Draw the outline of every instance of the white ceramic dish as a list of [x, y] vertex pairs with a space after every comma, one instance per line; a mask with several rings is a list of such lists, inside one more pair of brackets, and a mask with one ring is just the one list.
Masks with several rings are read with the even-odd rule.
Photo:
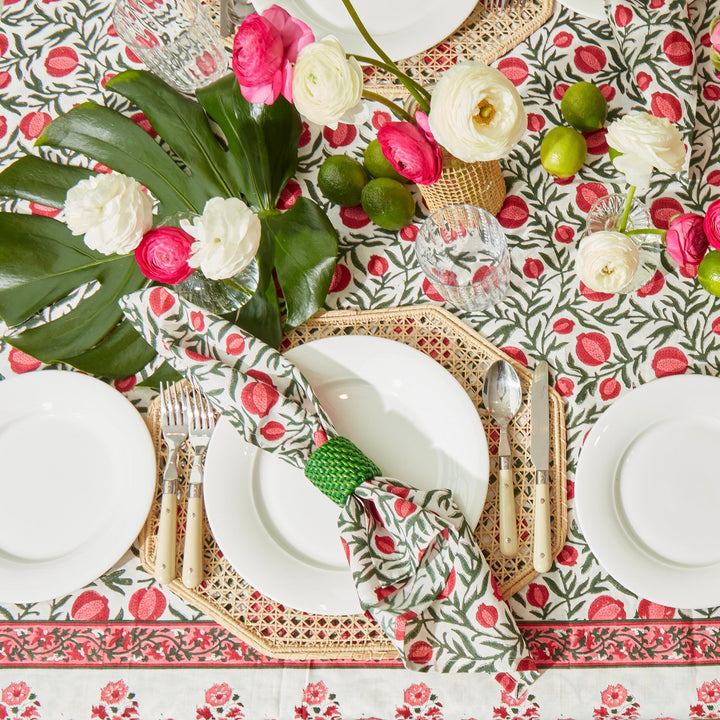
[[[398, 342], [374, 337], [342, 336], [317, 340], [288, 351], [286, 355], [304, 373], [340, 434], [349, 438], [380, 466], [385, 474], [424, 489], [449, 487], [473, 528], [482, 514], [488, 483], [488, 454], [485, 434], [476, 409], [461, 385], [440, 365], [426, 355]], [[340, 508], [314, 488], [301, 471], [279, 459], [244, 442], [226, 419], [219, 422], [207, 453], [204, 486], [206, 512], [215, 540], [229, 562], [245, 580], [271, 598], [301, 611], [324, 614], [351, 614], [361, 612], [336, 525]]]
[[720, 605], [720, 478], [717, 472], [717, 449], [720, 445], [720, 378], [690, 375], [666, 377], [638, 387], [613, 403], [602, 415], [586, 438], [577, 469], [575, 500], [579, 523], [593, 553], [609, 574], [638, 596], [670, 607], [703, 608]]
[[594, 19], [606, 21], [607, 19], [604, 0], [558, 0], [561, 4], [579, 14]]
[[0, 601], [26, 603], [59, 597], [79, 588], [103, 574], [127, 551], [142, 527], [150, 508], [155, 485], [156, 462], [151, 437], [141, 416], [124, 396], [102, 381], [74, 372], [46, 370], [14, 377], [0, 383], [0, 455], [2, 459], [0, 519]]
[[[431, 48], [453, 33], [469, 17], [478, 0], [444, 0], [441, 9], [436, 0], [354, 0], [353, 6], [372, 37], [387, 54], [395, 60], [406, 58]], [[341, 0], [252, 0], [258, 13], [274, 4], [280, 5], [292, 15], [306, 22], [312, 28], [317, 40], [327, 35], [334, 35], [341, 43], [347, 53], [376, 56], [359, 33]]]

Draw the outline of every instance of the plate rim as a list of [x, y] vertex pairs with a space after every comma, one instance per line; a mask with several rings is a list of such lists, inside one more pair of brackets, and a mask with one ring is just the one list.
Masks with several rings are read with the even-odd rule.
[[[720, 377], [700, 374], [683, 374], [663, 377], [644, 383], [624, 394], [603, 411], [585, 437], [578, 461], [575, 480], [575, 510], [580, 528], [590, 550], [609, 575], [638, 597], [669, 607], [685, 609], [704, 609], [720, 605], [720, 575], [717, 562], [702, 566], [684, 566], [653, 557], [630, 537], [626, 528], [617, 519], [618, 511], [599, 517], [598, 509], [606, 509], [615, 503], [617, 472], [612, 457], [605, 460], [605, 466], [610, 469], [602, 475], [597, 469], [599, 456], [608, 442], [607, 428], [629, 410], [642, 414], [641, 403], [663, 396], [667, 399], [668, 414], [648, 416], [635, 435], [628, 434], [616, 455], [621, 456], [641, 433], [666, 418], [671, 418], [672, 397], [681, 396], [695, 403], [710, 390], [720, 399]], [[714, 588], [707, 584], [707, 578], [717, 578]], [[720, 419], [720, 410], [714, 417]]]
[[[292, 358], [293, 354], [308, 352], [304, 349], [312, 346], [343, 345], [356, 345], [360, 343], [369, 343], [376, 347], [380, 344], [386, 345], [406, 357], [412, 356], [419, 362], [437, 373], [437, 377], [457, 388], [459, 399], [461, 393], [465, 400], [468, 414], [471, 409], [477, 419], [477, 427], [480, 433], [479, 442], [484, 441], [485, 447], [481, 457], [485, 458], [484, 467], [480, 469], [484, 477], [484, 488], [479, 506], [478, 519], [482, 512], [486, 499], [489, 480], [489, 456], [486, 437], [481, 419], [473, 402], [462, 385], [446, 368], [422, 351], [396, 340], [363, 335], [337, 335], [316, 339], [295, 347], [286, 353]], [[214, 497], [213, 458], [219, 451], [211, 442], [208, 452], [204, 489], [208, 522], [219, 548], [231, 566], [251, 585], [275, 601], [301, 611], [329, 615], [342, 615], [362, 612], [357, 601], [354, 586], [350, 586], [353, 604], [352, 609], [345, 606], [324, 607], [320, 610], [311, 603], [292, 601], [287, 598], [283, 600], [277, 592], [268, 592], [263, 582], [257, 582], [258, 577], [247, 577], [247, 568], [236, 569], [237, 559], [236, 554], [227, 541], [226, 527], [218, 528], [215, 502], [219, 497]], [[248, 451], [250, 457], [245, 467], [250, 468], [259, 449], [240, 441]], [[338, 569], [318, 570], [318, 574], [331, 573], [329, 580], [338, 577]], [[350, 578], [349, 570], [342, 569], [342, 578]], [[225, 427], [231, 427], [229, 421], [224, 418], [222, 422]], [[326, 351], [324, 357], [330, 356]], [[220, 525], [228, 525], [225, 521]], [[296, 557], [291, 562], [296, 563]]]
[[[123, 505], [135, 510], [130, 517], [116, 512], [108, 505], [107, 517], [117, 519], [109, 533], [105, 524], [102, 533], [93, 532], [71, 551], [61, 556], [45, 560], [25, 562], [0, 557], [0, 602], [17, 603], [45, 602], [73, 592], [98, 579], [122, 558], [135, 541], [146, 521], [154, 497], [156, 478], [156, 456], [150, 432], [141, 414], [122, 393], [104, 381], [81, 372], [48, 368], [44, 368], [29, 373], [11, 376], [0, 383], [0, 401], [6, 408], [8, 402], [14, 402], [9, 395], [21, 393], [23, 397], [39, 392], [63, 401], [72, 395], [72, 403], [91, 403], [98, 423], [112, 425], [113, 430], [120, 426], [123, 453], [133, 470], [132, 478], [118, 486], [123, 493]], [[7, 577], [18, 571], [18, 566], [30, 567], [28, 579]], [[106, 481], [109, 475], [98, 474], [99, 482]], [[37, 573], [32, 572], [33, 567], [39, 568]], [[89, 553], [91, 562], [85, 556]]]

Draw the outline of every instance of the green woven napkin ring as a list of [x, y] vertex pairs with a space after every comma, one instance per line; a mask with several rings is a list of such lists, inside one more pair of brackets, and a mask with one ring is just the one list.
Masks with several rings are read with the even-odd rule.
[[344, 437], [336, 436], [328, 440], [312, 453], [305, 467], [305, 476], [329, 498], [342, 507], [354, 489], [368, 478], [381, 475], [381, 470], [350, 441]]

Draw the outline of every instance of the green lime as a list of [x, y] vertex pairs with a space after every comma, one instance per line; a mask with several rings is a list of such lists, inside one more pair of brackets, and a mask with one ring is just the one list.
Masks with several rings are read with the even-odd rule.
[[709, 250], [698, 266], [698, 280], [701, 286], [709, 293], [716, 296], [720, 296], [720, 251], [716, 250]]
[[599, 88], [589, 82], [581, 81], [574, 84], [567, 89], [561, 101], [561, 113], [569, 125], [582, 132], [590, 132], [598, 130], [604, 125], [607, 114], [607, 101]]
[[383, 153], [378, 140], [374, 139], [369, 143], [364, 152], [364, 165], [366, 170], [374, 177], [385, 177], [394, 179], [400, 182], [406, 182], [409, 180], [397, 172]]
[[415, 201], [410, 191], [404, 185], [397, 181], [389, 178], [376, 178], [367, 183], [362, 192], [362, 207], [372, 221], [381, 227], [388, 230], [398, 230], [409, 224], [415, 213]]
[[362, 190], [371, 178], [360, 162], [350, 157], [343, 155], [335, 155], [327, 158], [320, 167], [318, 178], [318, 187], [325, 197], [333, 203], [345, 207], [353, 207], [360, 204]]
[[559, 178], [571, 177], [583, 166], [587, 153], [587, 145], [583, 135], [573, 128], [563, 127], [555, 127], [546, 134], [542, 142], [540, 150], [541, 163], [548, 173]]

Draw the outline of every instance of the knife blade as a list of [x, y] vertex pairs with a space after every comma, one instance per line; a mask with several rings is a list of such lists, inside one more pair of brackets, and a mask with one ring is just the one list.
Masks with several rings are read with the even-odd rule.
[[531, 459], [535, 469], [536, 480], [534, 492], [533, 555], [533, 565], [536, 571], [543, 573], [549, 570], [552, 562], [548, 476], [549, 468], [549, 410], [548, 365], [543, 361], [536, 366], [531, 387]]

